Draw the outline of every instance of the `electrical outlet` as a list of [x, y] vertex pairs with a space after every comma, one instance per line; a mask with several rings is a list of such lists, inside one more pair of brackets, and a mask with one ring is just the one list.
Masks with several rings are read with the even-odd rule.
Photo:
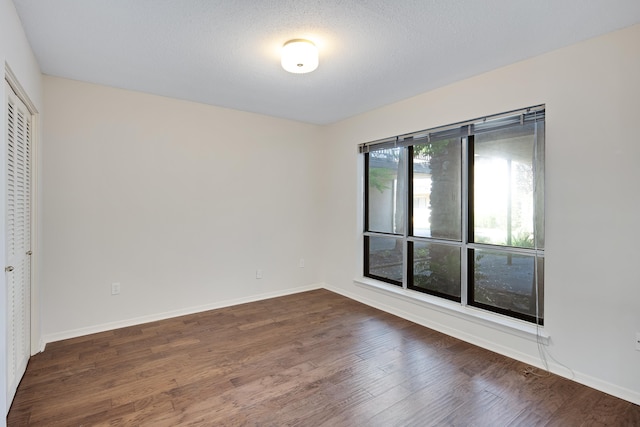
[[636, 350], [640, 351], [640, 332], [637, 332], [636, 335], [635, 344]]
[[299, 263], [299, 268], [304, 268], [305, 266], [305, 262], [304, 258], [300, 258]]
[[262, 279], [263, 275], [263, 273], [261, 269], [257, 269], [256, 272], [256, 279]]
[[116, 282], [111, 284], [111, 295], [119, 295], [121, 286], [119, 282]]

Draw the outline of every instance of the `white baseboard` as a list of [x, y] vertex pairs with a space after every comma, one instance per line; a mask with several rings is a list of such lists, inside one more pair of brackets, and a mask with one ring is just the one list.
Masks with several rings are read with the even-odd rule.
[[[579, 372], [574, 372], [575, 376], [570, 379], [584, 385], [638, 405], [640, 405], [640, 392], [630, 389], [625, 388]], [[551, 369], [552, 372], [562, 376], [562, 374], [555, 371], [555, 365], [553, 370]]]
[[265, 293], [239, 298], [215, 302], [213, 303], [166, 312], [158, 313], [124, 320], [64, 331], [44, 336], [41, 340], [41, 347], [40, 351], [44, 351], [46, 344], [58, 341], [92, 334], [152, 322], [216, 309], [273, 298], [322, 288], [324, 284], [313, 284], [303, 286]]
[[38, 347], [37, 351], [36, 352], [31, 355], [33, 355], [37, 353], [45, 351], [46, 343], [43, 338], [42, 336], [39, 340]]
[[[537, 357], [517, 351], [494, 342], [483, 339], [460, 330], [405, 311], [392, 306], [379, 302], [331, 285], [324, 283], [323, 288], [375, 308], [464, 341], [522, 362], [538, 368], [544, 369], [543, 362]], [[635, 404], [640, 405], [640, 392], [622, 387], [582, 373], [574, 371], [558, 363], [549, 360], [548, 366], [549, 371], [555, 374]]]

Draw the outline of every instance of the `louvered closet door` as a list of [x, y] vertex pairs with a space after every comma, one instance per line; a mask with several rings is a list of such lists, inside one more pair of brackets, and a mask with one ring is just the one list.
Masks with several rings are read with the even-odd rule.
[[5, 271], [7, 282], [7, 303], [8, 307], [7, 328], [7, 391], [8, 407], [12, 401], [19, 383], [25, 371], [30, 355], [30, 275], [31, 235], [31, 134], [32, 130], [31, 115], [24, 103], [18, 98], [9, 85], [5, 82], [7, 95], [6, 182], [6, 249], [7, 259]]

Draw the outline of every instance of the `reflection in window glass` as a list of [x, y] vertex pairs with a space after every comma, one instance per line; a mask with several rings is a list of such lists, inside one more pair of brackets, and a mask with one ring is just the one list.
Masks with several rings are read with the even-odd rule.
[[409, 283], [409, 288], [460, 301], [461, 283], [461, 251], [460, 247], [426, 242], [414, 242], [410, 244], [410, 250], [412, 255], [413, 271], [413, 283]]
[[413, 236], [440, 238], [461, 241], [461, 140], [456, 138], [418, 144], [413, 147]]
[[404, 201], [402, 196], [405, 192], [404, 188], [405, 182], [404, 162], [403, 157], [406, 150], [399, 148], [371, 151], [368, 156], [368, 231], [398, 234], [404, 234]]
[[[470, 262], [473, 287], [471, 305], [489, 306], [499, 312], [522, 318], [543, 318], [542, 304], [544, 258], [538, 257], [537, 262], [533, 255], [518, 254], [503, 251], [481, 250], [477, 249], [469, 251]], [[536, 294], [539, 296], [536, 304]], [[536, 264], [538, 271], [535, 275]]]
[[403, 249], [402, 240], [390, 237], [377, 237], [365, 236], [365, 246], [367, 250], [365, 254], [365, 274], [369, 276], [379, 278], [388, 282], [401, 285], [403, 276]]
[[[534, 218], [543, 218], [542, 205], [542, 187], [536, 188], [536, 161], [543, 162], [538, 157], [543, 155], [543, 151], [536, 152], [534, 125], [532, 124], [476, 135], [474, 143], [473, 172], [473, 242], [527, 248], [541, 247], [542, 241], [534, 242]], [[538, 201], [533, 195], [537, 193]], [[539, 221], [538, 228], [543, 223]], [[538, 212], [534, 214], [536, 207]]]

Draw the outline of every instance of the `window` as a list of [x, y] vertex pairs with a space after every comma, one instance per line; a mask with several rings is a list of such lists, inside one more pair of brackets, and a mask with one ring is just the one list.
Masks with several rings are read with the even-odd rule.
[[394, 285], [535, 323], [543, 325], [544, 252], [544, 105], [360, 145], [365, 164], [364, 189], [364, 275]]

